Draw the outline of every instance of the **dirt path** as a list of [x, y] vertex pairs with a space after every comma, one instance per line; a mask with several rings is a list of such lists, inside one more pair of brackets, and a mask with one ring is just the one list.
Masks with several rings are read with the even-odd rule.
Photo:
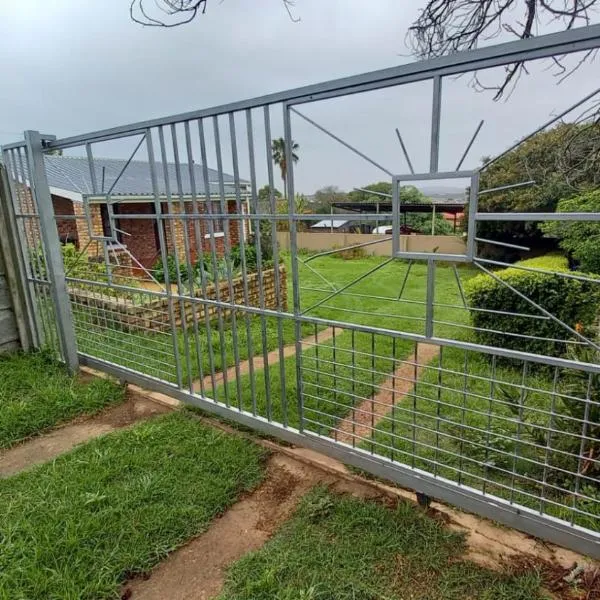
[[[341, 422], [335, 434], [337, 441], [352, 444], [354, 438], [358, 442], [371, 437], [373, 429], [383, 417], [387, 415], [393, 406], [401, 402], [409, 395], [413, 388], [414, 382], [421, 374], [426, 365], [439, 355], [439, 347], [431, 344], [418, 344], [416, 360], [417, 366], [413, 364], [403, 364], [395, 371], [393, 375], [381, 384], [381, 388], [373, 399], [366, 400], [354, 408], [352, 414]], [[413, 357], [410, 362], [415, 362]]]
[[261, 547], [286, 519], [290, 517], [301, 497], [318, 483], [333, 484], [336, 479], [320, 470], [281, 454], [275, 454], [269, 460], [266, 479], [260, 487], [250, 495], [237, 503], [220, 518], [214, 521], [206, 532], [169, 556], [145, 579], [137, 579], [129, 582], [125, 587], [121, 597], [139, 600], [209, 600], [220, 593], [228, 566], [246, 554]]
[[[334, 337], [334, 328], [327, 328], [317, 334], [317, 339], [312, 335], [303, 339], [302, 342], [321, 343], [328, 341]], [[278, 363], [280, 359], [280, 353], [279, 349], [275, 349], [267, 354], [268, 365], [272, 365]], [[264, 355], [260, 354], [253, 357], [253, 369], [260, 370], [264, 369], [265, 364]], [[287, 358], [296, 354], [296, 344], [290, 344], [283, 347], [283, 357]], [[250, 360], [240, 361], [239, 368], [240, 375], [244, 375], [249, 372]], [[236, 380], [237, 374], [236, 367], [232, 365], [226, 372], [228, 382]], [[205, 376], [203, 382], [205, 390], [212, 390], [212, 380], [211, 376]], [[223, 381], [223, 372], [215, 373], [215, 384], [220, 385]], [[200, 392], [201, 389], [200, 380], [194, 382], [193, 388], [194, 392]], [[338, 336], [344, 331], [338, 327], [335, 331], [335, 335]]]
[[87, 418], [81, 418], [64, 426], [28, 440], [11, 448], [0, 452], [0, 477], [6, 477], [37, 464], [48, 461], [84, 442], [123, 427], [127, 426], [155, 415], [169, 411], [168, 408], [152, 401], [138, 397], [132, 397], [122, 404], [113, 408], [108, 409], [95, 417]]

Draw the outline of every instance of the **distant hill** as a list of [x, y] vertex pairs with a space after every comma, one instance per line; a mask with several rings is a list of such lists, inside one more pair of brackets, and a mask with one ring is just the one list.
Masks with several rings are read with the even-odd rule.
[[465, 189], [460, 187], [440, 186], [424, 186], [426, 187], [418, 187], [425, 195], [435, 200], [441, 199], [454, 200], [465, 200]]

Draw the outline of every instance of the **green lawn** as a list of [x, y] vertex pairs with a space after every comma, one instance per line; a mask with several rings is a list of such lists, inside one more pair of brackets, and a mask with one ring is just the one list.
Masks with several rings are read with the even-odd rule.
[[514, 577], [489, 571], [461, 558], [465, 550], [464, 537], [418, 511], [411, 505], [401, 502], [395, 510], [347, 496], [339, 496], [318, 488], [304, 498], [295, 516], [261, 549], [244, 557], [231, 567], [220, 600], [355, 600], [396, 599], [401, 600], [533, 600], [548, 598], [540, 591], [540, 580], [534, 571]]
[[[100, 359], [115, 363], [127, 368], [174, 383], [178, 382], [176, 362], [172, 333], [140, 329], [132, 331], [122, 331], [109, 323], [99, 324], [93, 320], [91, 312], [80, 307], [74, 307], [75, 326], [78, 345], [80, 351]], [[204, 320], [199, 323], [197, 339], [192, 323], [188, 324], [187, 339], [181, 327], [177, 336], [177, 346], [183, 385], [188, 386], [190, 373], [193, 380], [209, 375], [212, 367], [216, 373], [221, 371], [224, 363], [228, 367], [235, 365], [234, 340], [232, 319], [224, 319], [222, 333], [216, 320], [212, 322], [210, 332], [206, 329]], [[278, 348], [278, 318], [264, 317], [265, 336], [263, 340], [261, 317], [249, 316], [248, 320], [250, 332], [249, 338], [245, 317], [237, 315], [237, 349], [239, 360], [245, 360], [251, 355], [260, 355]], [[293, 321], [281, 319], [282, 336], [284, 345], [295, 343]], [[185, 352], [186, 344], [189, 349], [189, 363]], [[312, 327], [304, 326], [305, 333], [312, 331]]]
[[[390, 336], [345, 330], [334, 339], [319, 345], [307, 343], [302, 354], [302, 371], [304, 422], [306, 428], [324, 435], [330, 435], [340, 418], [346, 417], [351, 408], [371, 396], [382, 382], [400, 365], [399, 361], [411, 357], [414, 350], [414, 343], [404, 340], [393, 340]], [[307, 315], [418, 333], [422, 333], [425, 308], [422, 304], [400, 302], [396, 300], [407, 268], [406, 263], [393, 262], [347, 291], [361, 296], [339, 295]], [[285, 360], [285, 378], [283, 387], [279, 368], [271, 368], [268, 379], [264, 373], [256, 373], [254, 381], [255, 401], [252, 394], [252, 383], [249, 376], [242, 377], [241, 401], [236, 389], [229, 390], [229, 402], [260, 415], [297, 427], [299, 423], [297, 403], [296, 357]], [[377, 257], [349, 260], [329, 256], [314, 260], [309, 264], [329, 281], [340, 287], [372, 268], [383, 263], [384, 259]], [[436, 278], [438, 301], [461, 306], [460, 294], [452, 267], [439, 265], [437, 269]], [[414, 264], [402, 297], [414, 301], [424, 301], [425, 294], [426, 265]], [[303, 287], [325, 289], [325, 284], [319, 276], [301, 265], [300, 276]], [[331, 292], [304, 290], [302, 294], [302, 306], [308, 308]], [[445, 319], [464, 323], [468, 317], [467, 312], [459, 308], [446, 309]], [[467, 279], [474, 271], [463, 267], [459, 271], [461, 279]], [[227, 401], [222, 387], [216, 397], [222, 402]], [[447, 327], [440, 326], [438, 334], [450, 333]], [[357, 309], [366, 314], [344, 312]], [[386, 296], [393, 300], [381, 300]], [[369, 293], [370, 298], [362, 298]]]
[[94, 440], [53, 461], [0, 482], [0, 597], [12, 600], [76, 600], [118, 598], [120, 585], [130, 576], [147, 572], [171, 551], [207, 528], [208, 524], [239, 498], [240, 494], [256, 486], [262, 480], [264, 451], [248, 441], [201, 425], [194, 418], [180, 414], [171, 414]]
[[70, 377], [65, 368], [52, 360], [48, 355], [43, 353], [25, 354], [17, 353], [0, 357], [0, 448], [5, 448], [79, 415], [96, 413], [104, 408], [121, 402], [124, 398], [124, 389], [115, 383], [105, 379], [96, 379], [85, 383], [78, 379]]

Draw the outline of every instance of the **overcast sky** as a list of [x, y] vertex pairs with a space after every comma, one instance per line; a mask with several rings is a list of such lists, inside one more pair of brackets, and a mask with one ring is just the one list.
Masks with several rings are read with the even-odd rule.
[[[410, 62], [404, 42], [405, 32], [424, 2], [391, 0], [297, 0], [295, 13], [302, 21], [293, 23], [278, 0], [226, 0], [209, 2], [207, 13], [188, 25], [175, 29], [145, 28], [129, 20], [129, 0], [104, 0], [100, 2], [69, 0], [5, 2], [0, 28], [0, 53], [3, 63], [0, 91], [0, 142], [15, 141], [26, 128], [64, 136], [239, 100], [289, 88]], [[493, 103], [491, 94], [477, 93], [468, 87], [466, 79], [444, 81], [441, 168], [453, 170], [480, 118], [487, 121], [469, 157], [473, 166], [481, 156], [494, 154], [600, 84], [598, 63], [584, 67], [560, 87], [543, 65], [533, 65], [531, 77], [524, 78], [508, 103]], [[305, 112], [392, 171], [408, 172], [393, 129], [399, 126], [417, 170], [427, 169], [431, 84], [419, 84], [300, 107]], [[296, 174], [296, 191], [309, 194], [329, 183], [347, 190], [387, 176], [297, 118], [293, 122], [293, 137], [300, 145], [300, 159]], [[98, 145], [95, 155], [126, 156], [134, 142]], [[259, 183], [264, 183], [266, 170], [258, 157]], [[282, 135], [279, 118], [275, 117], [273, 136]], [[242, 176], [247, 176], [242, 158]], [[232, 166], [226, 157], [225, 170]], [[257, 146], [262, 141], [257, 131]]]

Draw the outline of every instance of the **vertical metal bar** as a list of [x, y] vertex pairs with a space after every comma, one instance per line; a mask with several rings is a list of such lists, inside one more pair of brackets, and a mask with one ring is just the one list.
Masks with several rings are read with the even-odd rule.
[[436, 416], [436, 436], [434, 462], [435, 460], [434, 469], [434, 476], [438, 475], [440, 440], [440, 429], [441, 407], [441, 400], [443, 377], [443, 346], [439, 346], [438, 365], [437, 389]]
[[[271, 142], [270, 110], [268, 104], [264, 108], [264, 120], [267, 170], [269, 190], [270, 224], [273, 253], [274, 270], [274, 279], [276, 291], [276, 301], [278, 313], [283, 312], [282, 292], [279, 259], [279, 245], [277, 237], [277, 209], [274, 191], [273, 160]], [[284, 351], [283, 352], [284, 343], [283, 334], [282, 317], [278, 315], [277, 320], [277, 332], [278, 338], [280, 382], [281, 388], [280, 393], [282, 398], [286, 398], [286, 385]]]
[[429, 338], [434, 336], [434, 314], [435, 292], [435, 261], [430, 258], [427, 263], [427, 278], [426, 301], [425, 330], [425, 336]]
[[[189, 296], [195, 297], [194, 284], [194, 271], [192, 263], [189, 239], [189, 230], [188, 221], [186, 217], [187, 211], [184, 195], [176, 127], [173, 123], [171, 126], [171, 134], [177, 187], [177, 191], [179, 198], [180, 223], [183, 230], [184, 253], [186, 262], [188, 287]], [[190, 392], [193, 392], [194, 386], [194, 381], [190, 351], [189, 334], [187, 320], [187, 311], [184, 300], [181, 300], [182, 311], [181, 320], [183, 332], [185, 358], [188, 374], [188, 385]], [[190, 302], [194, 332], [197, 332], [198, 326], [196, 312], [196, 303]], [[180, 285], [184, 295], [187, 295], [183, 285]], [[179, 278], [181, 281], [181, 273]]]
[[16, 217], [18, 198], [18, 189], [14, 186], [17, 175], [16, 163], [14, 161], [14, 150], [4, 151], [5, 164], [7, 168], [5, 172], [8, 185], [8, 190], [6, 194], [6, 214], [9, 229], [12, 225], [12, 237], [17, 256], [18, 270], [22, 277], [22, 284], [24, 293], [26, 313], [30, 328], [33, 347], [40, 348], [44, 345], [43, 328], [35, 299], [35, 289], [31, 280], [31, 266], [27, 241], [22, 220]]
[[[232, 305], [231, 314], [232, 336], [234, 358], [234, 362], [236, 377], [236, 389], [238, 404], [241, 408], [242, 394], [239, 351], [237, 325], [237, 316], [236, 311], [233, 306], [235, 302], [233, 280], [233, 272], [231, 260], [230, 223], [228, 218], [229, 212], [225, 191], [220, 134], [218, 116], [212, 117], [215, 143], [215, 149], [217, 164], [219, 196], [220, 200], [220, 211], [223, 216], [223, 226], [224, 234], [223, 241], [229, 291], [229, 300]], [[224, 365], [223, 372], [227, 371], [227, 365]]]
[[462, 481], [464, 458], [464, 436], [465, 430], [466, 408], [468, 385], [468, 350], [464, 350], [463, 377], [463, 383], [462, 400], [461, 411], [460, 430], [459, 463], [458, 484], [461, 485]]
[[74, 373], [78, 370], [79, 363], [77, 353], [77, 346], [69, 295], [66, 283], [60, 243], [55, 221], [51, 196], [45, 170], [42, 140], [38, 131], [25, 131], [25, 138], [30, 169], [30, 183], [40, 219], [40, 228], [48, 262], [47, 267], [51, 283], [51, 291], [57, 322], [58, 332], [64, 360], [69, 370]]
[[510, 503], [514, 503], [515, 483], [517, 466], [517, 462], [519, 455], [521, 435], [524, 420], [525, 385], [529, 363], [524, 360], [521, 381], [521, 390], [519, 396], [519, 404], [517, 424], [516, 437], [513, 457], [511, 479]]
[[559, 377], [559, 368], [555, 366], [552, 388], [550, 415], [546, 440], [546, 446], [544, 460], [544, 464], [540, 497], [540, 514], [545, 514], [545, 494], [548, 474], [548, 470], [550, 465], [550, 454], [552, 447], [553, 432], [555, 427], [556, 407], [558, 381]]
[[[250, 306], [250, 301], [248, 285], [248, 277], [246, 259], [245, 230], [245, 222], [243, 218], [243, 210], [240, 189], [240, 183], [235, 118], [234, 113], [229, 113], [229, 123], [235, 193], [236, 211], [241, 220], [236, 220], [238, 231], [238, 239], [241, 261], [243, 296], [245, 306]], [[250, 316], [248, 312], [244, 312], [244, 320], [246, 328], [246, 339], [248, 354], [248, 366], [250, 382], [250, 389], [252, 402], [255, 403], [256, 392], [255, 387], [254, 362], [254, 348], [252, 332], [250, 321]], [[240, 410], [242, 409], [241, 398], [238, 398], [238, 406]], [[257, 279], [261, 275], [257, 273]]]
[[[43, 329], [44, 342], [56, 351], [60, 352], [53, 325], [55, 320], [48, 315], [47, 297], [47, 289], [39, 283], [32, 282], [36, 311]], [[36, 278], [50, 282], [47, 267], [47, 258], [45, 246], [40, 236], [40, 221], [34, 221], [35, 217], [25, 217], [26, 222], [29, 223], [29, 236], [34, 246], [35, 268], [32, 260], [28, 257], [32, 275]], [[27, 191], [27, 183], [30, 179], [31, 169], [26, 147], [15, 149], [18, 159], [18, 168], [22, 184], [21, 199], [29, 198], [32, 204], [30, 210], [37, 213], [30, 182], [29, 197]], [[25, 246], [27, 246], [27, 227], [24, 225], [24, 234]], [[20, 198], [20, 212], [23, 213], [23, 204]], [[23, 161], [23, 153], [27, 164], [27, 173]]]
[[303, 406], [302, 363], [301, 324], [298, 318], [301, 312], [300, 297], [300, 287], [298, 267], [297, 228], [297, 222], [293, 217], [295, 209], [294, 169], [293, 165], [292, 148], [293, 143], [290, 110], [289, 105], [283, 104], [283, 112], [284, 132], [287, 173], [288, 219], [290, 234], [290, 243], [293, 289], [293, 307], [295, 326], [296, 354], [297, 409], [299, 418], [298, 428], [301, 433], [304, 427]]
[[490, 479], [488, 470], [489, 464], [490, 442], [491, 441], [492, 427], [493, 407], [495, 396], [496, 372], [496, 365], [497, 357], [494, 353], [492, 357], [491, 373], [489, 397], [486, 430], [486, 438], [485, 457], [484, 461], [485, 465], [485, 477], [482, 486], [482, 492], [485, 496], [488, 480]]
[[[184, 335], [184, 343], [187, 347], [187, 340], [186, 329], [184, 325], [185, 319], [185, 306], [182, 297], [184, 294], [181, 277], [179, 254], [177, 246], [176, 224], [173, 217], [168, 219], [170, 229], [174, 260], [175, 260], [176, 280], [179, 302], [180, 318]], [[174, 216], [168, 164], [163, 126], [159, 126], [158, 131], [165, 187], [167, 210], [169, 217]], [[177, 385], [181, 390], [183, 387], [183, 375], [180, 361], [178, 361], [177, 378]], [[176, 320], [171, 331], [172, 335], [177, 342], [178, 353], [179, 355], [179, 331]], [[190, 368], [188, 363], [188, 377]]]
[[414, 342], [413, 369], [412, 403], [412, 441], [411, 464], [414, 469], [416, 465], [416, 424], [417, 402], [417, 390], [418, 368], [418, 342]]
[[[318, 331], [318, 327], [316, 323], [314, 325], [314, 337], [315, 359], [316, 381], [316, 389], [320, 391], [320, 368], [321, 368], [319, 356], [319, 348]], [[321, 411], [321, 403], [319, 398], [316, 407], [318, 411]], [[322, 428], [320, 423], [317, 431], [318, 435], [322, 435]]]
[[[337, 350], [336, 329], [333, 325], [333, 333], [332, 344], [333, 348], [332, 353], [332, 369], [333, 379], [334, 399], [334, 403], [337, 403]], [[338, 431], [334, 431], [334, 436], [337, 441]]]
[[470, 190], [469, 195], [467, 234], [467, 247], [466, 254], [468, 258], [472, 259], [475, 255], [476, 249], [477, 225], [476, 216], [478, 209], [479, 183], [480, 175], [477, 171], [471, 178]]
[[352, 368], [352, 446], [356, 448], [356, 409], [355, 411], [356, 403], [356, 391], [355, 387], [356, 373], [356, 361], [355, 338], [355, 334], [356, 332], [353, 328], [351, 331], [351, 346], [352, 350], [351, 354]]
[[172, 292], [167, 260], [168, 252], [166, 244], [162, 218], [162, 208], [157, 176], [156, 170], [154, 150], [151, 130], [147, 128], [146, 135], [146, 142], [151, 181], [154, 199], [155, 217], [157, 221], [159, 242], [161, 259], [165, 280], [165, 287], [167, 298], [169, 318], [175, 365], [176, 375], [178, 382], [181, 381], [181, 369], [178, 342], [178, 337], [176, 334], [176, 321], [174, 311]]
[[377, 393], [377, 388], [375, 378], [375, 361], [376, 349], [375, 334], [371, 333], [371, 408], [371, 412], [370, 435], [371, 441], [370, 450], [372, 455], [374, 452], [374, 446], [373, 442], [375, 423], [375, 397]]
[[[252, 109], [246, 109], [246, 124], [248, 148], [251, 189], [251, 202], [249, 213], [255, 216], [258, 212], [258, 199], [257, 190], [252, 113]], [[254, 240], [256, 255], [257, 280], [259, 292], [259, 306], [263, 311], [265, 308], [264, 280], [262, 253], [261, 222], [257, 221], [254, 227]], [[263, 369], [265, 385], [265, 393], [269, 398], [270, 403], [270, 371], [268, 345], [268, 341], [266, 327], [266, 318], [263, 312], [260, 314], [261, 334], [261, 340], [263, 355]], [[252, 396], [253, 410], [253, 414], [256, 414], [256, 397], [254, 392]], [[248, 223], [252, 223], [249, 218]]]
[[594, 374], [590, 373], [588, 377], [588, 384], [586, 394], [582, 428], [582, 432], [579, 453], [577, 471], [575, 479], [575, 488], [572, 497], [571, 525], [574, 525], [575, 511], [577, 507], [577, 499], [580, 491], [581, 483], [581, 478], [583, 471], [585, 459], [585, 452], [586, 440], [590, 423], [591, 396]]
[[[197, 297], [195, 276], [197, 272], [200, 280], [200, 293], [206, 298], [206, 286], [201, 231], [199, 218], [198, 201], [193, 154], [189, 121], [185, 121], [184, 127], [187, 161], [192, 201], [192, 213], [195, 217], [193, 221], [196, 256], [196, 263], [190, 274], [190, 295]], [[206, 397], [206, 392], [204, 382], [203, 351], [199, 335], [199, 324], [196, 303], [192, 303], [194, 335], [198, 368], [200, 390], [201, 396]], [[206, 306], [202, 306], [202, 311], [205, 317], [205, 326], [208, 350], [212, 353], [210, 320]], [[214, 365], [212, 358], [209, 367], [212, 376], [211, 381], [213, 385], [213, 398], [215, 394]]]
[[433, 91], [432, 114], [431, 142], [430, 155], [430, 173], [436, 173], [439, 169], [439, 155], [440, 133], [441, 111], [442, 89], [442, 78], [436, 75], [433, 79]]
[[[203, 119], [198, 119], [198, 128], [202, 166], [203, 182], [205, 193], [205, 209], [211, 217], [213, 213], [213, 210], [207, 161], [207, 153]], [[225, 345], [223, 315], [223, 310], [220, 304], [217, 307], [217, 324], [219, 336], [221, 363], [221, 370], [223, 382], [223, 388], [226, 406], [229, 406], [229, 387], [225, 349]], [[215, 297], [217, 302], [221, 302], [220, 283], [217, 276], [217, 266], [214, 221], [210, 217], [208, 220], [208, 230], [212, 269], [215, 274], [215, 280], [213, 283], [215, 290]], [[211, 381], [213, 388], [214, 401], [218, 401], [215, 386], [216, 382], [215, 378], [214, 357], [212, 345], [209, 345], [209, 352], [212, 358], [211, 377]], [[209, 305], [204, 304], [205, 320], [208, 316]], [[204, 289], [203, 292], [205, 298], [208, 290]]]
[[395, 460], [396, 428], [396, 378], [395, 374], [397, 370], [397, 345], [395, 336], [392, 340], [393, 373], [392, 384], [392, 395], [391, 426], [391, 440], [390, 459], [392, 462]]
[[392, 184], [392, 255], [395, 256], [400, 252], [400, 182], [394, 176]]

